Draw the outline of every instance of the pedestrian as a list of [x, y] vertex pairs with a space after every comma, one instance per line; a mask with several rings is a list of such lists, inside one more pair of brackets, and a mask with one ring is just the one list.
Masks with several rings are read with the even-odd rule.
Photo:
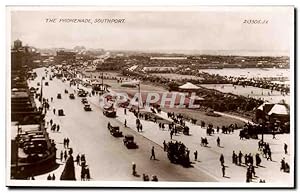
[[125, 107], [124, 109], [124, 115], [128, 114], [127, 113], [127, 111]]
[[235, 151], [233, 151], [232, 156], [232, 163], [236, 163], [236, 162], [235, 159], [236, 161], [236, 156]]
[[63, 141], [64, 148], [66, 148], [66, 138], [64, 138]]
[[170, 133], [170, 138], [172, 141], [173, 131], [174, 130], [171, 130]]
[[55, 180], [55, 176], [53, 172], [52, 179], [53, 180]]
[[164, 151], [168, 150], [167, 149], [167, 145], [164, 139], [163, 144]]
[[217, 126], [217, 133], [219, 133], [220, 128], [221, 127]]
[[218, 137], [216, 141], [217, 141], [217, 146], [220, 147], [220, 138]]
[[52, 178], [50, 174], [49, 174], [47, 178], [47, 180], [51, 180]]
[[69, 147], [69, 142], [70, 142], [69, 138], [66, 138], [66, 145], [68, 149]]
[[136, 165], [133, 161], [132, 164], [132, 175], [134, 175], [135, 177], [136, 173]]
[[124, 123], [124, 127], [127, 127], [127, 120], [125, 119]]
[[58, 123], [56, 128], [58, 129], [55, 131], [59, 132], [60, 128], [59, 124]]
[[150, 159], [151, 161], [153, 157], [154, 161], [156, 159], [155, 156], [154, 145], [151, 150], [151, 154]]
[[51, 97], [51, 102], [53, 102], [53, 97]]
[[197, 162], [197, 156], [198, 154], [197, 149], [194, 153], [195, 162], [196, 160]]
[[225, 177], [225, 167], [226, 166], [222, 165], [222, 176]]
[[268, 158], [267, 156], [267, 160], [273, 161], [272, 160], [271, 154], [272, 156], [272, 154], [270, 149], [268, 149], [267, 154]]
[[223, 154], [221, 154], [220, 159], [219, 159], [222, 166], [224, 165], [224, 158]]
[[53, 109], [53, 113], [55, 116], [55, 113], [56, 109], [54, 107]]
[[60, 159], [62, 163], [63, 157], [63, 151], [61, 151], [60, 155]]
[[286, 166], [285, 162], [285, 158], [284, 157], [281, 161], [281, 163], [280, 172], [281, 170], [285, 171], [285, 166]]
[[242, 151], [239, 151], [238, 160], [239, 160], [239, 164], [240, 166], [242, 162], [242, 158], [243, 154], [240, 152]]
[[50, 121], [50, 125], [52, 126], [53, 122], [52, 118]]
[[256, 166], [259, 166], [261, 162], [261, 159], [258, 153], [257, 153], [255, 157], [256, 159]]
[[80, 156], [81, 155], [77, 154], [76, 159], [77, 165], [80, 165]]
[[288, 146], [285, 142], [284, 144], [284, 150], [285, 154], [288, 154], [287, 147], [288, 149]]
[[276, 136], [274, 135], [276, 135], [274, 130], [272, 134], [273, 135], [273, 139], [276, 139]]

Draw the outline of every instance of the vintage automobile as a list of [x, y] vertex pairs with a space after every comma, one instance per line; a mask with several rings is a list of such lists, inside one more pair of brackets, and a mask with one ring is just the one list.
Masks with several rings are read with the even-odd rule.
[[116, 117], [116, 111], [113, 109], [105, 109], [104, 108], [103, 113], [105, 116], [113, 118]]
[[68, 94], [68, 90], [66, 88], [64, 92], [66, 94]]
[[108, 117], [112, 117], [112, 118], [116, 117], [116, 111], [114, 107], [113, 108], [113, 104], [109, 105], [108, 107], [108, 105], [104, 106], [103, 109], [103, 114]]
[[84, 104], [88, 103], [87, 98], [82, 98], [81, 102]]
[[185, 167], [190, 167], [191, 164], [189, 156], [189, 151], [183, 143], [179, 143], [175, 142], [174, 144], [171, 140], [171, 142], [168, 142], [167, 147], [167, 156], [169, 159], [171, 163], [179, 164]]
[[138, 148], [138, 146], [134, 141], [134, 136], [132, 135], [125, 135], [124, 139], [123, 140], [124, 145], [129, 149], [134, 149]]
[[61, 99], [62, 98], [60, 93], [57, 94], [57, 99]]
[[110, 131], [111, 135], [113, 135], [115, 137], [123, 137], [123, 136], [122, 132], [121, 132], [119, 127], [117, 126], [112, 126], [109, 122], [108, 124], [108, 130]]
[[72, 92], [69, 96], [70, 99], [75, 99], [75, 96]]
[[86, 97], [87, 96], [87, 92], [86, 92], [82, 89], [81, 88], [78, 92], [78, 96], [81, 97]]
[[84, 110], [87, 111], [92, 111], [91, 106], [90, 108], [90, 104], [85, 104], [84, 106]]
[[40, 83], [38, 81], [37, 86], [40, 86]]
[[59, 109], [58, 112], [59, 117], [60, 116], [64, 116], [65, 115], [63, 109]]
[[49, 83], [47, 82], [45, 82], [45, 86], [49, 86]]

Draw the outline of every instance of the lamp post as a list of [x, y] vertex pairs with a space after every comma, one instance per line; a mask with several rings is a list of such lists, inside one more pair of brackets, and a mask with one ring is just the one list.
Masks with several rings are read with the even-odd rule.
[[43, 96], [43, 78], [42, 76], [41, 83], [41, 89], [39, 101], [40, 101], [43, 106], [43, 100], [42, 102]]
[[140, 111], [140, 100], [141, 96], [140, 87], [140, 80], [138, 83], [138, 94], [139, 92], [138, 101], [138, 114]]

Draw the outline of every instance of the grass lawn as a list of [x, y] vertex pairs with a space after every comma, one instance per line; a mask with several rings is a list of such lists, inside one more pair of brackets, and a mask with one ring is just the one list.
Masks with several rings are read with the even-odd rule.
[[197, 110], [180, 108], [164, 108], [163, 111], [168, 112], [180, 113], [185, 117], [191, 118], [197, 120], [197, 124], [200, 125], [202, 120], [203, 121], [207, 124], [206, 125], [210, 123], [213, 124], [214, 127], [218, 126], [221, 127], [224, 125], [224, 126], [228, 126], [231, 124], [235, 124], [235, 123], [240, 127], [244, 125], [244, 122], [241, 121], [233, 118], [221, 116], [219, 117], [214, 117], [205, 115], [205, 112]]

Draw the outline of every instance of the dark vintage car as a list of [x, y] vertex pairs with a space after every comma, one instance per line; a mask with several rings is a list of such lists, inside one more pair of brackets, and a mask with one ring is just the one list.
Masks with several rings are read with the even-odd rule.
[[64, 116], [65, 115], [63, 109], [59, 109], [58, 112], [59, 117], [60, 116]]
[[87, 92], [85, 92], [85, 91], [81, 89], [81, 90], [78, 91], [78, 96], [81, 97], [86, 97], [87, 96]]
[[45, 86], [49, 86], [49, 83], [47, 82], [45, 82]]
[[124, 139], [123, 140], [124, 145], [129, 149], [134, 149], [138, 148], [138, 146], [134, 141], [134, 136], [132, 135], [125, 135]]
[[40, 86], [40, 83], [38, 81], [37, 86]]
[[108, 110], [104, 109], [103, 112], [104, 115], [108, 117], [112, 117], [112, 118], [116, 117], [116, 111], [113, 109]]
[[70, 99], [75, 99], [75, 96], [72, 92], [69, 96]]
[[57, 94], [57, 99], [61, 99], [62, 98], [60, 93]]
[[81, 101], [83, 104], [87, 104], [88, 103], [87, 98], [82, 98]]
[[110, 131], [111, 135], [113, 135], [115, 137], [123, 137], [123, 136], [122, 132], [121, 132], [119, 127], [117, 126], [112, 126], [109, 122], [108, 124], [108, 130]]
[[85, 104], [84, 106], [84, 110], [87, 111], [92, 111], [91, 106], [90, 108], [90, 104]]

